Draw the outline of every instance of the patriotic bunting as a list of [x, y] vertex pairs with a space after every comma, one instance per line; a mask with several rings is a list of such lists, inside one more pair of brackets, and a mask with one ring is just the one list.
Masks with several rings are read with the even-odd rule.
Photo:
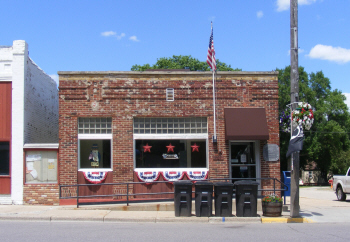
[[207, 179], [208, 172], [206, 171], [190, 171], [186, 173], [188, 174], [187, 175], [188, 179], [193, 180], [203, 180]]
[[107, 175], [107, 172], [85, 171], [83, 172], [85, 179], [94, 184], [98, 184], [105, 180]]
[[162, 171], [163, 178], [167, 181], [173, 182], [176, 181], [181, 180], [185, 174], [185, 172], [179, 171], [164, 171], [163, 173]]
[[160, 173], [161, 172], [155, 171], [148, 171], [144, 172], [140, 171], [141, 172], [136, 172], [138, 179], [143, 182], [150, 183], [155, 181], [158, 180]]
[[171, 182], [176, 182], [174, 181], [182, 180], [185, 175], [187, 176], [189, 180], [203, 180], [207, 179], [208, 175], [208, 173], [207, 169], [202, 169], [204, 170], [183, 171], [166, 170], [160, 171], [145, 171], [147, 172], [141, 171], [135, 171], [136, 174], [138, 178], [141, 182], [146, 182], [146, 184], [149, 184], [153, 182], [158, 180], [161, 174], [164, 179], [165, 180]]

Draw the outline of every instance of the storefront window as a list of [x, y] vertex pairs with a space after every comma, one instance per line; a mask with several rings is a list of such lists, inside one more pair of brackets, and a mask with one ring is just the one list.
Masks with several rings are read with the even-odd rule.
[[135, 152], [136, 160], [136, 168], [206, 168], [206, 140], [175, 140], [136, 140], [136, 148]]
[[26, 151], [26, 183], [53, 183], [57, 182], [57, 151], [45, 151], [39, 150], [41, 151]]
[[208, 136], [207, 129], [207, 117], [192, 117], [190, 118], [135, 118], [133, 126], [134, 127], [133, 131], [135, 143], [135, 168], [207, 168], [207, 140]]
[[0, 142], [0, 175], [9, 175], [9, 162], [10, 164], [9, 156], [10, 158], [9, 154], [10, 150], [9, 149], [9, 142]]
[[79, 118], [78, 123], [79, 157], [79, 168], [82, 169], [95, 169], [104, 168], [111, 169], [112, 165], [111, 153], [112, 135], [112, 118]]
[[108, 140], [101, 139], [103, 140], [93, 139], [82, 139], [84, 140], [79, 140], [80, 144], [79, 147], [80, 153], [79, 151], [80, 163], [80, 168], [111, 168], [111, 140], [107, 139]]

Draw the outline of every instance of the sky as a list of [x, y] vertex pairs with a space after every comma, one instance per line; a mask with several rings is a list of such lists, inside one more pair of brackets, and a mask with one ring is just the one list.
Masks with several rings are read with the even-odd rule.
[[[11, 46], [14, 40], [25, 40], [29, 46], [29, 56], [37, 65], [56, 80], [58, 71], [129, 71], [133, 65], [155, 64], [158, 58], [180, 55], [188, 55], [205, 62], [207, 53], [212, 21], [213, 25], [216, 58], [234, 68], [239, 68], [245, 71], [270, 71], [290, 65], [290, 0], [218, 0], [214, 1], [200, 0], [147, 0], [130, 0], [126, 1], [112, 0], [52, 0], [48, 1], [34, 0], [29, 1], [23, 0], [0, 0], [0, 46]], [[298, 26], [299, 66], [303, 66], [307, 73], [322, 71], [326, 77], [330, 79], [332, 90], [338, 89], [347, 96], [350, 104], [350, 30], [350, 0], [298, 0]]]

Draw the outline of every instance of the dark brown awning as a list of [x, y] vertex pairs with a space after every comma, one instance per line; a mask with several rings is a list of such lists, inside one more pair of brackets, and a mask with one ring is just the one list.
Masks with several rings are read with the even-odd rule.
[[225, 108], [225, 118], [226, 140], [269, 140], [269, 135], [267, 123], [266, 116], [265, 108]]

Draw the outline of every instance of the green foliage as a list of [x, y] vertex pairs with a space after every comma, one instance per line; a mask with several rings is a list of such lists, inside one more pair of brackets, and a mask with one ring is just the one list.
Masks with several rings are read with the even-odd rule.
[[[303, 149], [300, 153], [300, 165], [301, 167], [312, 161], [316, 162], [319, 169], [325, 174], [330, 171], [334, 173], [345, 173], [350, 161], [350, 142], [349, 131], [350, 117], [347, 106], [345, 103], [345, 96], [338, 90], [331, 90], [330, 80], [324, 76], [322, 71], [308, 75], [305, 71], [303, 67], [299, 67], [299, 96], [300, 100], [309, 103], [313, 108], [314, 116], [315, 120], [309, 132], [304, 130], [304, 142]], [[282, 112], [290, 102], [290, 65], [284, 69], [277, 69], [279, 72], [279, 108], [281, 115]], [[287, 158], [285, 157], [290, 139], [290, 133], [280, 132], [281, 158], [281, 170], [287, 170]]]
[[[131, 71], [144, 71], [150, 69], [183, 69], [188, 68], [192, 71], [210, 71], [209, 65], [205, 61], [203, 62], [190, 56], [192, 55], [186, 56], [180, 56], [182, 55], [177, 56], [173, 55], [173, 57], [168, 58], [162, 57], [164, 58], [157, 59], [157, 61], [154, 65], [146, 64], [142, 66], [137, 64], [132, 66]], [[217, 68], [218, 71], [241, 71], [241, 69], [234, 69], [229, 65], [218, 60], [216, 60]]]

